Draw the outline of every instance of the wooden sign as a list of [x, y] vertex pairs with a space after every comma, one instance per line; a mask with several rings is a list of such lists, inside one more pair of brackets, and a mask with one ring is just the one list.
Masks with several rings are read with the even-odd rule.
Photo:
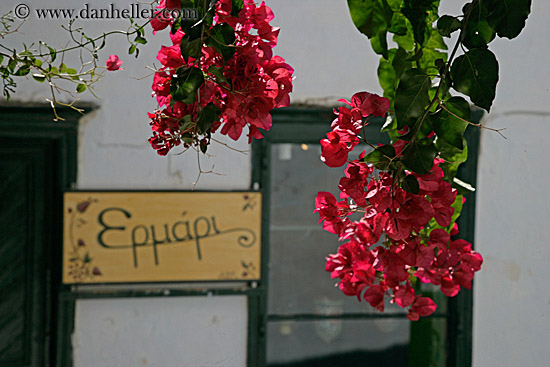
[[260, 278], [261, 220], [261, 194], [255, 192], [66, 192], [64, 199], [63, 284], [90, 283], [165, 282], [185, 281], [256, 280]]

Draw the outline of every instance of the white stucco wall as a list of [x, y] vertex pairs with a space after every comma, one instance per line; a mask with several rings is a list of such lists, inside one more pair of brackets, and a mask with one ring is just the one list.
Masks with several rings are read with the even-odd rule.
[[[484, 255], [485, 263], [475, 282], [474, 317], [474, 366], [544, 366], [550, 359], [550, 333], [550, 285], [547, 264], [550, 259], [546, 221], [550, 205], [550, 195], [546, 185], [550, 180], [545, 140], [550, 133], [550, 69], [547, 65], [550, 55], [548, 47], [550, 3], [545, 0], [533, 0], [533, 11], [522, 34], [516, 40], [497, 40], [490, 45], [500, 62], [500, 79], [495, 103], [487, 122], [493, 128], [505, 128], [506, 140], [491, 131], [483, 131], [478, 179], [478, 198], [475, 247]], [[96, 102], [101, 108], [82, 119], [80, 134], [78, 188], [83, 189], [117, 188], [122, 189], [189, 189], [197, 177], [196, 157], [190, 154], [159, 157], [150, 149], [146, 140], [149, 135], [146, 113], [154, 108], [156, 102], [149, 96], [151, 79], [134, 80], [147, 74], [145, 66], [151, 64], [159, 47], [157, 43], [145, 46], [139, 59], [126, 55], [127, 44], [119, 38], [100, 54], [104, 61], [110, 53], [117, 53], [123, 60], [125, 70], [109, 74], [96, 90], [102, 99]], [[275, 14], [274, 24], [281, 27], [280, 40], [275, 52], [283, 56], [296, 70], [294, 102], [332, 102], [360, 90], [380, 92], [376, 76], [377, 58], [370, 50], [368, 40], [358, 33], [350, 21], [345, 0], [267, 0]], [[247, 189], [250, 184], [250, 157], [219, 146], [211, 148], [216, 158], [204, 162], [203, 170], [212, 169], [225, 175], [202, 175], [197, 189]], [[62, 22], [30, 20], [14, 40], [49, 38], [53, 45], [63, 44], [65, 34], [58, 29]], [[23, 83], [16, 96], [20, 101], [40, 100], [44, 91], [36, 88], [36, 83]], [[83, 23], [93, 35], [118, 23], [102, 20]], [[76, 3], [63, 0], [33, 2], [57, 7]], [[0, 6], [2, 13], [18, 4], [18, 0], [4, 0]], [[450, 10], [462, 6], [456, 2], [442, 1], [444, 9]], [[247, 149], [245, 143], [231, 144], [240, 149]], [[110, 1], [96, 1], [93, 6], [99, 6]], [[130, 1], [116, 1], [122, 8]], [[150, 41], [168, 37], [163, 33]]]
[[548, 245], [547, 220], [550, 204], [550, 193], [546, 185], [550, 180], [550, 169], [547, 164], [549, 151], [546, 140], [550, 132], [550, 69], [547, 63], [550, 53], [546, 43], [550, 30], [547, 18], [550, 13], [550, 3], [542, 0], [533, 0], [532, 13], [522, 34], [516, 40], [498, 40], [491, 48], [497, 56], [500, 66], [500, 78], [494, 107], [487, 119], [488, 126], [505, 129], [506, 140], [495, 133], [487, 130], [482, 131], [480, 162], [478, 173], [478, 198], [476, 214], [476, 247], [486, 258], [481, 272], [476, 276], [474, 296], [474, 366], [544, 366], [550, 361], [550, 333], [550, 278], [547, 268], [550, 257], [550, 249]]

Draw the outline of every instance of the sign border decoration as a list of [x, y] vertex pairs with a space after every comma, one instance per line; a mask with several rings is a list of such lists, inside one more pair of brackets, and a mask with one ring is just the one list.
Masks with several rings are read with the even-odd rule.
[[242, 191], [221, 192], [207, 191], [65, 191], [64, 197], [63, 262], [63, 284], [139, 283], [210, 281], [247, 281], [260, 280], [262, 225], [262, 198], [260, 192]]

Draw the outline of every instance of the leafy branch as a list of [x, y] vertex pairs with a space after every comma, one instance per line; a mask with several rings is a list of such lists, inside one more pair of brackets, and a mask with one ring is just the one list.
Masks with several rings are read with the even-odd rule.
[[[74, 19], [61, 28], [68, 32], [70, 39], [65, 47], [57, 49], [41, 41], [37, 42], [39, 47], [23, 45], [23, 50], [9, 48], [0, 42], [0, 74], [3, 84], [3, 94], [8, 101], [17, 88], [16, 78], [31, 76], [36, 82], [41, 83], [48, 82], [50, 89], [51, 97], [46, 99], [51, 105], [56, 122], [64, 119], [57, 114], [56, 106], [65, 106], [82, 113], [83, 111], [74, 105], [80, 99], [76, 96], [88, 90], [95, 98], [94, 86], [104, 75], [105, 67], [98, 65], [98, 52], [105, 47], [107, 38], [114, 35], [125, 35], [130, 45], [128, 53], [138, 57], [139, 51], [138, 45], [146, 44], [144, 27], [150, 24], [150, 19], [143, 24], [137, 24], [130, 18], [130, 24], [126, 30], [113, 30], [94, 37], [88, 36], [81, 27], [74, 28]], [[0, 18], [0, 38], [4, 40], [7, 36], [17, 33], [24, 23], [24, 20], [14, 28], [15, 20], [11, 11]], [[73, 67], [68, 66], [64, 63], [65, 55], [78, 51], [80, 64]], [[59, 100], [60, 95], [72, 97], [72, 102], [64, 103]], [[61, 85], [60, 82], [74, 84], [73, 90]]]
[[[358, 30], [370, 39], [373, 50], [381, 56], [378, 71], [379, 81], [394, 113], [383, 128], [394, 142], [402, 140], [403, 148], [399, 156], [389, 154], [387, 146], [374, 148], [378, 152], [366, 156], [365, 160], [393, 173], [398, 179], [404, 169], [420, 174], [428, 173], [436, 156], [453, 164], [445, 165], [445, 179], [452, 183], [457, 167], [467, 159], [464, 133], [468, 125], [484, 126], [470, 122], [471, 107], [464, 97], [451, 95], [452, 90], [469, 97], [471, 104], [489, 112], [493, 102], [498, 81], [498, 62], [495, 56], [489, 49], [489, 44], [497, 37], [515, 38], [520, 33], [530, 12], [531, 0], [510, 0], [506, 2], [495, 0], [473, 0], [464, 4], [461, 15], [438, 15], [439, 0], [347, 0], [351, 17]], [[443, 38], [449, 38], [458, 30], [459, 34], [450, 54]], [[390, 33], [395, 47], [389, 48], [388, 37]], [[487, 128], [501, 134], [502, 129]], [[379, 161], [380, 157], [384, 158], [384, 166]]]

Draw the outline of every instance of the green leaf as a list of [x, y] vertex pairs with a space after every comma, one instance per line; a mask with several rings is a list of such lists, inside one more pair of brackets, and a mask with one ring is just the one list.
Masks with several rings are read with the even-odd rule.
[[395, 97], [395, 108], [398, 130], [406, 126], [412, 126], [420, 116], [424, 114], [426, 108], [430, 102], [428, 93], [431, 85], [431, 79], [427, 74], [419, 69], [408, 69], [402, 76], [397, 89]]
[[33, 53], [30, 50], [26, 49], [26, 44], [25, 46], [24, 44], [25, 50], [19, 53], [18, 55], [21, 57], [32, 57]]
[[99, 50], [103, 49], [106, 44], [106, 38], [105, 33], [103, 36], [101, 45], [96, 49]]
[[197, 127], [200, 132], [204, 134], [210, 131], [213, 122], [219, 120], [220, 109], [210, 102], [200, 111], [197, 123]]
[[410, 143], [409, 142], [403, 153], [402, 161], [408, 169], [419, 174], [427, 174], [433, 166], [433, 161], [437, 154], [436, 148], [430, 139], [425, 139]]
[[380, 169], [388, 169], [388, 166], [391, 160], [395, 157], [396, 153], [394, 147], [390, 144], [385, 144], [387, 145], [380, 146], [375, 149], [367, 154], [363, 157], [362, 161], [368, 163], [372, 163], [376, 167]]
[[437, 149], [439, 153], [440, 158], [444, 159], [444, 162], [439, 165], [443, 169], [445, 176], [445, 180], [452, 180], [456, 176], [458, 169], [461, 164], [467, 160], [468, 155], [468, 151], [465, 139], [463, 137], [463, 149], [461, 150], [453, 146], [452, 146], [442, 139], [437, 138], [435, 144]]
[[196, 6], [195, 4], [195, 0], [182, 0], [181, 3], [181, 7], [184, 8], [192, 8]]
[[456, 17], [451, 16], [447, 15], [442, 15], [437, 22], [437, 29], [440, 35], [444, 37], [450, 37], [452, 33], [461, 28], [461, 21]]
[[129, 55], [133, 54], [136, 50], [136, 46], [133, 44], [132, 44], [129, 49], [128, 54], [131, 54]]
[[393, 38], [393, 41], [400, 47], [407, 51], [413, 52], [415, 48], [415, 41], [413, 33], [412, 26], [408, 20], [406, 20], [407, 27], [407, 31], [405, 34], [401, 35], [395, 34]]
[[487, 20], [491, 27], [495, 30], [499, 37], [505, 37], [511, 39], [517, 37], [525, 25], [526, 20], [530, 13], [531, 4], [531, 0], [484, 0], [482, 4], [487, 10], [488, 15]]
[[223, 67], [217, 67], [213, 65], [212, 65], [208, 68], [208, 72], [212, 74], [216, 77], [216, 81], [219, 83], [228, 83], [228, 81], [223, 73]]
[[384, 124], [381, 129], [381, 132], [385, 132], [388, 134], [391, 141], [397, 141], [399, 136], [398, 132], [397, 131], [397, 126], [396, 121], [393, 115], [388, 115]]
[[[463, 149], [463, 136], [470, 119], [470, 106], [468, 102], [461, 97], [453, 97], [447, 101], [442, 103], [447, 110], [443, 109], [443, 108], [431, 118], [434, 130], [436, 132], [438, 139], [442, 139], [451, 145], [461, 150]], [[448, 109], [451, 113], [447, 112]]]
[[185, 133], [180, 136], [181, 140], [185, 143], [191, 144], [192, 143], [194, 139], [193, 140], [193, 135], [190, 133]]
[[395, 12], [399, 12], [403, 4], [403, 0], [387, 0], [387, 2], [391, 9]]
[[463, 207], [463, 195], [457, 195], [456, 199], [455, 200], [451, 206], [454, 210], [453, 214], [451, 217], [451, 225], [453, 225], [456, 221], [460, 215]]
[[196, 39], [201, 38], [202, 25], [196, 23], [196, 19], [179, 18], [172, 24], [172, 32], [175, 33], [180, 26], [185, 35], [189, 37], [190, 41]]
[[413, 62], [417, 61], [422, 57], [423, 53], [423, 49], [422, 48], [420, 49], [412, 55], [406, 58], [406, 61]]
[[412, 64], [409, 59], [408, 61], [409, 55], [405, 49], [399, 47], [396, 51], [394, 56], [392, 60], [392, 65], [395, 71], [396, 82], [399, 81], [402, 75], [405, 70], [411, 68]]
[[181, 120], [180, 121], [180, 125], [179, 129], [180, 133], [183, 133], [187, 130], [191, 128], [197, 124], [190, 118], [192, 118], [191, 115], [187, 115]]
[[199, 143], [200, 149], [203, 154], [206, 154], [208, 147], [208, 145], [201, 140]]
[[473, 49], [455, 59], [452, 65], [450, 73], [453, 83], [453, 88], [459, 92], [468, 95], [473, 103], [489, 112], [496, 93], [496, 86], [499, 78], [498, 71], [498, 63], [494, 54], [488, 49], [479, 48]]
[[134, 42], [141, 44], [146, 44], [147, 42], [148, 41], [144, 38], [138, 35], [137, 35], [134, 40]]
[[467, 193], [474, 192], [476, 191], [474, 187], [470, 184], [461, 180], [456, 177], [455, 177], [452, 182], [452, 186], [458, 189], [460, 194], [461, 193]]
[[208, 45], [215, 48], [222, 56], [224, 60], [228, 60], [234, 55], [236, 51], [236, 47], [233, 45], [235, 41], [235, 31], [230, 25], [225, 23], [215, 25], [210, 31], [210, 36], [211, 38], [206, 41]]
[[392, 130], [396, 130], [397, 127], [395, 119], [394, 120], [393, 115], [389, 114], [388, 114], [384, 123], [380, 131], [383, 132], [388, 132]]
[[406, 191], [413, 194], [418, 194], [419, 192], [419, 184], [417, 179], [415, 176], [408, 174], [404, 179], [402, 183], [402, 188]]
[[200, 39], [195, 39], [191, 41], [190, 42], [189, 37], [185, 36], [183, 36], [180, 45], [180, 51], [182, 56], [186, 63], [188, 63], [188, 59], [189, 57], [198, 58], [199, 55], [201, 50], [201, 46]]
[[[495, 32], [489, 24], [487, 20], [487, 12], [484, 7], [480, 6], [478, 1], [473, 6], [467, 23], [464, 32], [463, 44], [469, 49], [485, 47], [495, 38]], [[470, 11], [468, 8], [472, 6], [472, 2], [464, 7], [464, 12], [465, 14]]]
[[[429, 114], [424, 117], [419, 117], [414, 124], [409, 126], [410, 127], [407, 133], [403, 135], [398, 135], [398, 139], [406, 141], [411, 141], [415, 135], [417, 139], [424, 139], [428, 137], [433, 131], [430, 115]], [[418, 125], [422, 122], [422, 125]]]
[[384, 97], [389, 98], [391, 102], [394, 98], [395, 92], [395, 77], [396, 79], [395, 71], [393, 67], [389, 61], [383, 58], [380, 58], [379, 65], [377, 71], [379, 83], [382, 88], [383, 88], [384, 92]]
[[16, 67], [18, 63], [16, 59], [12, 57], [8, 63], [7, 67], [12, 74], [15, 70], [15, 66]]
[[232, 0], [232, 3], [231, 16], [238, 17], [239, 12], [244, 8], [244, 1], [242, 0]]
[[437, 18], [437, 13], [439, 5], [439, 0], [405, 0], [402, 12], [412, 25], [413, 32], [415, 41], [421, 46], [423, 46], [429, 37], [432, 30], [432, 25]]
[[23, 64], [14, 74], [16, 76], [24, 76], [28, 74], [29, 74], [30, 70], [30, 65]]
[[438, 59], [446, 61], [447, 59], [447, 53], [443, 52], [433, 49], [425, 48], [421, 58], [419, 59], [419, 63], [422, 70], [426, 70], [428, 73], [433, 74], [438, 68], [436, 62]]
[[48, 67], [48, 73], [53, 75], [57, 75], [58, 73], [59, 72], [57, 67], [50, 65]]
[[382, 55], [385, 59], [386, 58], [388, 57], [388, 53], [387, 34], [384, 30], [377, 35], [373, 37], [370, 39], [371, 45], [371, 46], [376, 54]]
[[46, 79], [46, 77], [42, 74], [38, 74], [36, 73], [32, 75], [33, 79], [36, 80], [36, 81], [41, 83], [45, 81]]
[[388, 98], [392, 104], [391, 108], [393, 111], [393, 102], [398, 82], [401, 75], [406, 68], [410, 67], [411, 64], [405, 60], [408, 55], [406, 51], [400, 48], [401, 49], [392, 49], [388, 51], [388, 57], [380, 59], [377, 72], [380, 85], [384, 91], [384, 97]]
[[351, 17], [354, 24], [360, 32], [366, 35], [369, 39], [381, 33], [379, 32], [387, 31], [391, 25], [393, 12], [386, 0], [347, 0]]
[[56, 50], [51, 47], [46, 45], [47, 48], [49, 49], [50, 53], [51, 60], [49, 61], [53, 63], [56, 58], [57, 52], [56, 54]]
[[86, 85], [82, 83], [79, 83], [76, 88], [76, 91], [79, 93], [83, 93], [86, 89]]
[[191, 103], [194, 99], [196, 92], [204, 82], [204, 76], [201, 70], [193, 67], [187, 68], [182, 67], [176, 70], [176, 74], [172, 76], [170, 91], [172, 97], [171, 100], [178, 101], [182, 101], [186, 103]]
[[391, 22], [390, 27], [387, 32], [393, 33], [393, 34], [402, 36], [406, 35], [410, 27], [410, 23], [408, 28], [408, 24], [407, 26], [408, 21], [406, 17], [400, 12], [396, 10], [393, 14]]
[[431, 32], [430, 36], [426, 43], [424, 47], [424, 49], [432, 49], [447, 50], [448, 48], [446, 43], [442, 36], [439, 34], [438, 30], [434, 28]]

